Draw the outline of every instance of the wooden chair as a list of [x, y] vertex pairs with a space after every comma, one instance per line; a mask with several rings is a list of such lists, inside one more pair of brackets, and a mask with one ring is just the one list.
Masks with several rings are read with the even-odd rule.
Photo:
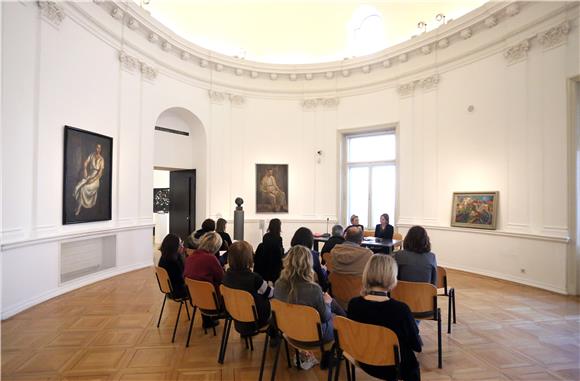
[[407, 304], [415, 318], [421, 320], [437, 320], [438, 348], [438, 367], [442, 369], [442, 355], [441, 332], [441, 312], [437, 305], [437, 288], [430, 283], [414, 282], [398, 281], [396, 287], [390, 292], [390, 296], [394, 299]]
[[366, 237], [374, 237], [374, 235], [375, 231], [373, 230], [364, 230], [363, 232], [363, 236]]
[[397, 240], [402, 241], [393, 246], [393, 251], [397, 246], [398, 250], [401, 250], [403, 245], [402, 246], [403, 237], [401, 233], [395, 232], [397, 233], [393, 233], [393, 240]]
[[332, 294], [335, 299], [346, 312], [349, 301], [356, 296], [360, 296], [360, 292], [362, 288], [362, 276], [358, 275], [349, 275], [331, 272], [329, 278], [331, 285]]
[[322, 255], [323, 258], [328, 271], [331, 272], [332, 272], [333, 268], [332, 263], [332, 256], [331, 252], [327, 252]]
[[448, 333], [451, 334], [451, 316], [453, 316], [453, 324], [456, 324], [455, 289], [453, 288], [448, 288], [446, 269], [444, 267], [438, 266], [437, 269], [437, 289], [443, 289], [444, 294], [438, 294], [438, 296], [444, 296], [448, 297]]
[[[337, 315], [334, 319], [335, 339], [336, 365], [335, 381], [339, 379], [340, 363], [344, 358], [347, 375], [347, 380], [355, 380], [355, 366], [359, 366], [360, 363], [377, 366], [395, 366], [397, 376], [399, 375], [400, 355], [398, 338], [393, 331], [385, 327], [361, 323]], [[332, 379], [333, 367], [329, 367], [328, 380]]]
[[160, 290], [164, 295], [163, 303], [162, 306], [157, 325], [158, 329], [160, 324], [165, 304], [167, 299], [169, 299], [179, 303], [179, 308], [176, 320], [172, 338], [172, 343], [174, 342], [181, 311], [183, 304], [185, 306], [189, 320], [190, 318], [189, 311], [186, 303], [189, 299], [189, 297], [178, 298], [174, 297], [174, 293], [172, 287], [169, 276], [167, 272], [164, 268], [156, 266], [155, 269], [156, 277]]
[[[190, 323], [186, 345], [187, 348], [189, 346], [192, 329], [197, 309], [199, 308], [201, 314], [209, 317], [218, 319], [225, 318], [225, 314], [221, 305], [220, 300], [215, 290], [214, 286], [211, 282], [194, 280], [186, 277], [185, 281], [190, 296], [190, 300], [193, 310], [192, 317]], [[216, 331], [214, 326], [213, 329], [214, 336], [216, 336]], [[207, 333], [207, 329], [203, 330]]]
[[[253, 344], [252, 337], [261, 333], [266, 333], [268, 329], [268, 325], [260, 327], [258, 324], [258, 313], [253, 296], [247, 291], [230, 288], [220, 284], [220, 291], [222, 295], [227, 313], [218, 359], [218, 363], [223, 364], [225, 356], [231, 326], [234, 321], [242, 323], [253, 323], [255, 327], [254, 331], [248, 334], [243, 336], [246, 342], [246, 348], [248, 348], [248, 341], [250, 345], [249, 348], [253, 351]], [[262, 380], [266, 352], [269, 342], [269, 336], [266, 334], [265, 342], [260, 371], [259, 380]]]
[[[326, 342], [323, 341], [322, 325], [318, 311], [312, 307], [303, 305], [285, 303], [279, 300], [271, 299], [272, 315], [272, 323], [281, 334], [285, 342], [288, 366], [291, 367], [287, 344], [291, 345], [295, 350], [297, 364], [300, 365], [299, 350], [320, 352], [323, 358], [326, 352], [331, 352], [334, 341]], [[280, 349], [281, 345], [278, 345], [276, 352], [270, 381], [274, 381], [276, 372]], [[265, 347], [263, 356], [266, 356], [267, 347]]]

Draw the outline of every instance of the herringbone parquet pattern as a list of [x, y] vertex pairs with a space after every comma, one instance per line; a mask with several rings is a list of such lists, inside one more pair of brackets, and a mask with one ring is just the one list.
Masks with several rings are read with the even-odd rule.
[[[188, 319], [183, 310], [175, 344], [171, 344], [171, 334], [177, 310], [175, 303], [168, 303], [159, 330], [156, 325], [162, 299], [151, 267], [123, 275], [88, 286], [36, 306], [2, 323], [2, 380], [253, 380], [257, 380], [263, 337], [255, 339], [255, 352], [248, 351], [233, 330], [224, 365], [220, 366], [217, 362], [222, 323], [215, 338], [212, 333], [204, 334], [197, 316], [190, 347], [185, 349]], [[450, 284], [457, 289], [457, 310], [458, 324], [454, 325], [452, 335], [443, 333], [443, 369], [437, 369], [436, 326], [431, 322], [422, 322], [420, 327], [425, 349], [419, 356], [424, 380], [580, 380], [580, 298], [562, 296], [532, 288], [449, 270]], [[285, 362], [281, 360], [277, 379], [281, 381], [294, 380], [326, 380], [326, 374], [317, 367], [308, 371], [286, 369]], [[446, 298], [441, 298], [444, 328], [447, 321]], [[267, 361], [266, 379], [268, 379], [272, 361], [271, 355]], [[369, 379], [361, 371], [357, 371], [357, 380]]]

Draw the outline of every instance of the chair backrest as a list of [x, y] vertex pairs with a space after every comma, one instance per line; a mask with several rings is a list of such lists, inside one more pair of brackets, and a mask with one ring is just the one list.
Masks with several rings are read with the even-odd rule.
[[213, 311], [215, 310], [219, 310], [219, 300], [217, 295], [213, 284], [209, 282], [205, 281], [201, 281], [195, 280], [189, 278], [185, 278], [185, 282], [189, 292], [191, 299], [191, 304], [201, 309]]
[[313, 307], [302, 305], [286, 303], [276, 299], [271, 299], [271, 307], [275, 315], [276, 324], [278, 329], [291, 339], [303, 342], [315, 342], [320, 340], [320, 337], [317, 326], [321, 323], [319, 313]]
[[226, 310], [233, 319], [240, 322], [255, 322], [257, 319], [257, 312], [253, 296], [247, 291], [230, 288], [222, 284], [220, 287], [220, 291], [223, 297]]
[[397, 232], [395, 233], [393, 233], [393, 239], [396, 240], [402, 241], [403, 239], [403, 237], [401, 233]]
[[168, 294], [172, 292], [172, 290], [169, 276], [167, 272], [164, 268], [156, 266], [155, 269], [156, 275], [161, 292]]
[[392, 298], [408, 305], [412, 313], [423, 313], [437, 310], [436, 309], [436, 302], [437, 288], [433, 285], [429, 283], [417, 282], [398, 281], [397, 285], [390, 293]]
[[373, 237], [375, 232], [372, 230], [364, 230], [363, 234], [365, 238], [366, 237]]
[[444, 267], [438, 266], [437, 269], [437, 288], [443, 288], [447, 289], [447, 279], [446, 270]]
[[336, 316], [333, 321], [339, 347], [345, 352], [357, 361], [370, 365], [379, 366], [389, 366], [398, 365], [400, 361], [399, 343], [396, 334], [391, 330], [385, 327], [356, 322], [341, 316]]
[[337, 302], [345, 309], [346, 309], [350, 300], [355, 297], [360, 295], [362, 287], [362, 276], [358, 275], [349, 275], [331, 272], [329, 278], [332, 288], [332, 293]]

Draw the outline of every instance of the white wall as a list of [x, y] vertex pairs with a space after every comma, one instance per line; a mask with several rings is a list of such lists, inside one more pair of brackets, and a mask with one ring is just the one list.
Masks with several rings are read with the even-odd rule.
[[[236, 196], [245, 198], [246, 238], [255, 246], [261, 239], [261, 221], [281, 217], [286, 247], [295, 229], [305, 225], [318, 232], [326, 232], [326, 217], [333, 223], [342, 218], [339, 198], [341, 133], [376, 126], [396, 126], [399, 144], [398, 228], [402, 231], [416, 223], [428, 227], [439, 262], [447, 266], [508, 279], [564, 293], [567, 289], [566, 265], [571, 232], [568, 221], [569, 192], [567, 170], [566, 78], [578, 75], [578, 6], [565, 10], [561, 3], [527, 3], [518, 15], [503, 18], [497, 27], [478, 30], [469, 40], [460, 39], [438, 53], [397, 61], [393, 68], [378, 62], [367, 75], [361, 72], [325, 79], [324, 66], [308, 66], [318, 75], [312, 80], [271, 79], [263, 73], [252, 79], [246, 70], [242, 76], [184, 59], [175, 49], [165, 52], [138, 29], [131, 31], [111, 16], [112, 3], [59, 3], [66, 15], [58, 26], [41, 17], [36, 3], [2, 3], [3, 110], [2, 119], [2, 314], [3, 318], [75, 286], [58, 284], [58, 251], [62, 241], [115, 233], [117, 237], [117, 267], [109, 273], [78, 281], [76, 286], [151, 263], [151, 247], [153, 167], [198, 168], [198, 224], [206, 217], [222, 216], [231, 221]], [[61, 222], [63, 127], [67, 124], [113, 137], [113, 217], [111, 221], [62, 227]], [[474, 190], [500, 190], [499, 229], [493, 232], [450, 228], [451, 193]], [[289, 214], [255, 214], [255, 165], [259, 163], [285, 163], [289, 164]], [[182, 118], [160, 118], [164, 110], [182, 108], [195, 120], [188, 143], [167, 141], [152, 129], [156, 124], [179, 129]], [[556, 47], [543, 48], [535, 35], [570, 19], [572, 32]], [[438, 72], [440, 82], [430, 90], [417, 85], [412, 95], [399, 92], [399, 86], [426, 78]], [[529, 37], [532, 47], [513, 64], [504, 55], [509, 47]], [[133, 66], [119, 61], [120, 49], [141, 63]], [[393, 49], [393, 57], [422, 39], [418, 38]], [[150, 66], [158, 73], [149, 79], [139, 68]], [[184, 44], [169, 32], [158, 31], [178, 45]], [[305, 99], [324, 101], [302, 105]], [[145, 23], [146, 14], [133, 14]], [[325, 152], [318, 163], [316, 150]], [[466, 111], [468, 104], [476, 107], [472, 113]], [[20, 287], [5, 287], [15, 281]]]

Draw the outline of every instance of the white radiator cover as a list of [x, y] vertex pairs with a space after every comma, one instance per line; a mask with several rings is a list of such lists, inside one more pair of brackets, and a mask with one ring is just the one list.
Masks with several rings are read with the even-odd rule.
[[115, 235], [101, 237], [61, 243], [60, 282], [62, 283], [100, 271], [114, 267], [116, 264], [116, 237]]

